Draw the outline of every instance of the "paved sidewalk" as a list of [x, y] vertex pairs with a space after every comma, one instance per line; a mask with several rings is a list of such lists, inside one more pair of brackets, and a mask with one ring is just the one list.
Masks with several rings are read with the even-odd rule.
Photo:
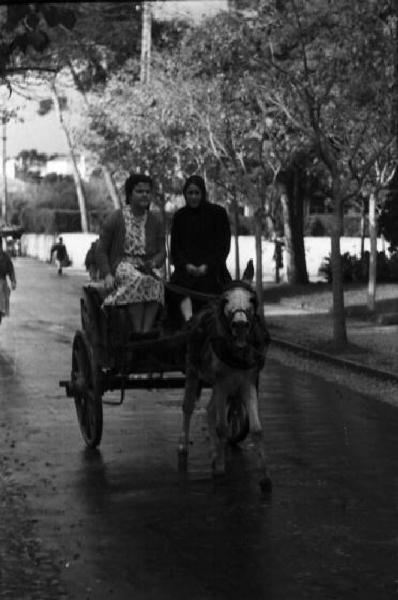
[[280, 340], [304, 347], [311, 351], [326, 353], [335, 359], [353, 362], [368, 368], [390, 373], [398, 378], [398, 325], [380, 325], [376, 320], [347, 316], [346, 322], [348, 339], [348, 347], [342, 352], [337, 352], [333, 347], [333, 329], [332, 314], [327, 310], [321, 310], [317, 311], [280, 304], [266, 304], [264, 306], [264, 312], [271, 336], [275, 341]]

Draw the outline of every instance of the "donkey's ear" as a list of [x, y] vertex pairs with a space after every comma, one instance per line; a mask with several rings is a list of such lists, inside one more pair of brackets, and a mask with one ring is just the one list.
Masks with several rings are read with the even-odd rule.
[[254, 268], [253, 259], [250, 259], [247, 263], [244, 271], [242, 277], [242, 281], [247, 282], [245, 283], [250, 283], [253, 281], [254, 277]]

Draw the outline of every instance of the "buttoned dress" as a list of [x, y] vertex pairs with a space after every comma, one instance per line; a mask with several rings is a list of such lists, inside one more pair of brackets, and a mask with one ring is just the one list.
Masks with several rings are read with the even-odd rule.
[[133, 215], [128, 205], [122, 209], [125, 226], [124, 249], [124, 256], [117, 266], [115, 274], [116, 289], [107, 296], [104, 301], [105, 306], [153, 302], [164, 304], [164, 286], [160, 269], [152, 268], [153, 275], [148, 275], [140, 270], [143, 266], [147, 258], [146, 253], [145, 227], [148, 216], [148, 212], [140, 216]]

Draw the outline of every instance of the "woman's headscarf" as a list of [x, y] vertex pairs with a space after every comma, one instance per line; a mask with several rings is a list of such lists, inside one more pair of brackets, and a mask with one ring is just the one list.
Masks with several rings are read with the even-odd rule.
[[199, 175], [193, 175], [189, 177], [188, 178], [185, 183], [183, 189], [183, 193], [185, 200], [186, 198], [186, 191], [189, 185], [193, 184], [201, 190], [202, 196], [201, 204], [207, 200], [207, 192], [204, 179]]
[[151, 177], [144, 174], [139, 173], [135, 174], [132, 174], [126, 179], [125, 184], [125, 196], [126, 204], [130, 204], [131, 195], [135, 187], [140, 183], [148, 183], [152, 189], [153, 185], [153, 181]]

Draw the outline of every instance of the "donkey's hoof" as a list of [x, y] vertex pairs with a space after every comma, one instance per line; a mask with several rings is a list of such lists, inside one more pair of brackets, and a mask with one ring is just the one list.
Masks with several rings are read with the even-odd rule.
[[267, 475], [261, 479], [259, 483], [261, 491], [264, 494], [270, 494], [272, 491], [272, 482], [271, 478]]

